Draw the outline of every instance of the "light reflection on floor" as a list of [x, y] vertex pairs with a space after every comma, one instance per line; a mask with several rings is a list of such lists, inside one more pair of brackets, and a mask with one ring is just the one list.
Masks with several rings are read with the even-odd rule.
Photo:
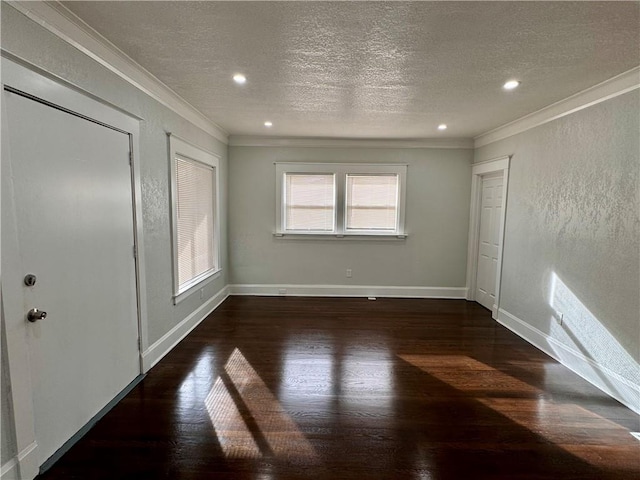
[[252, 435], [242, 417], [236, 405], [220, 377], [218, 377], [205, 401], [206, 408], [212, 421], [214, 430], [217, 436], [224, 454], [228, 458], [261, 458], [261, 453]]
[[376, 414], [391, 414], [394, 398], [394, 383], [393, 360], [382, 337], [379, 342], [384, 348], [372, 349], [353, 344], [339, 349], [333, 347], [331, 337], [320, 333], [313, 332], [290, 336], [284, 351], [282, 380], [279, 385], [279, 398], [284, 402], [292, 404], [313, 402], [314, 408], [326, 410], [336, 408], [347, 411], [358, 412], [376, 410]]
[[177, 407], [176, 412], [185, 422], [189, 423], [193, 411], [202, 408], [201, 400], [207, 395], [213, 377], [212, 366], [214, 363], [214, 351], [210, 348], [205, 348], [199, 356], [198, 360], [194, 368], [190, 369], [189, 373], [182, 382], [177, 393]]
[[[227, 380], [219, 376], [205, 401], [214, 429], [225, 454], [229, 458], [251, 458], [272, 456], [283, 459], [302, 459], [313, 464], [318, 458], [312, 446], [257, 373], [237, 347], [229, 358], [224, 368]], [[258, 430], [251, 430], [247, 425], [248, 421], [254, 422]], [[250, 417], [244, 420], [242, 411]]]
[[285, 404], [295, 404], [299, 402], [307, 403], [311, 400], [318, 409], [328, 410], [331, 405], [335, 387], [334, 381], [335, 367], [334, 360], [336, 356], [332, 348], [331, 337], [321, 333], [313, 333], [290, 335], [283, 353], [282, 376], [279, 386], [279, 397]]
[[431, 452], [421, 444], [420, 444], [416, 446], [416, 456], [414, 466], [415, 472], [414, 476], [415, 480], [431, 480], [437, 477], [431, 473], [433, 466], [436, 463], [432, 456]]
[[[640, 449], [627, 429], [577, 405], [568, 403], [559, 404], [545, 398], [545, 393], [509, 375], [465, 355], [397, 355], [402, 359], [462, 392], [474, 394], [475, 400], [578, 457], [595, 466], [607, 467], [613, 463], [621, 467], [637, 470], [640, 463]], [[606, 439], [617, 438], [616, 449], [601, 442], [599, 438], [587, 437], [584, 426], [606, 430]], [[511, 392], [531, 392], [532, 396], [528, 398], [510, 397]], [[454, 367], [449, 370], [442, 370], [442, 364]], [[615, 458], [612, 456], [611, 450], [615, 450]]]
[[[393, 360], [387, 356], [387, 352], [375, 352], [356, 346], [350, 346], [346, 350], [341, 363], [340, 380], [340, 406], [355, 411], [362, 409], [368, 410], [375, 409], [378, 414], [384, 413], [391, 414], [394, 400], [394, 393]], [[387, 417], [382, 416], [379, 421]]]

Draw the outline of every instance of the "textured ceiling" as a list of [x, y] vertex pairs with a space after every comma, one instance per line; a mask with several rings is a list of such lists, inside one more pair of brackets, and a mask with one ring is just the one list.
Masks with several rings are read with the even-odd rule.
[[[471, 137], [507, 123], [632, 68], [640, 64], [640, 2], [187, 2], [119, 2], [63, 2], [67, 7], [230, 134], [368, 138]], [[502, 91], [503, 82], [514, 77], [523, 83], [513, 92]], [[240, 71], [249, 79], [244, 86], [235, 85], [230, 77]], [[439, 122], [450, 125], [444, 133], [435, 130]], [[271, 130], [262, 126], [266, 119], [275, 123]]]

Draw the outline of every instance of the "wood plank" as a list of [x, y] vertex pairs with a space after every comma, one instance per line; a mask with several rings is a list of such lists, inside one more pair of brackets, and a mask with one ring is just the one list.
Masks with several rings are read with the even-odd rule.
[[288, 478], [367, 479], [375, 478], [422, 479], [640, 479], [640, 443], [628, 433], [640, 430], [640, 417], [495, 322], [481, 305], [460, 300], [366, 299], [278, 297], [230, 297], [150, 372], [144, 379], [41, 479], [223, 479]]

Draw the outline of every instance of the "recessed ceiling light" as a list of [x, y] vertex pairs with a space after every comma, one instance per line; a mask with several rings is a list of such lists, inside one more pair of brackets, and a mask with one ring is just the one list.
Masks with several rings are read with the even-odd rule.
[[507, 81], [503, 86], [504, 89], [507, 90], [512, 90], [516, 88], [520, 85], [520, 82], [516, 80], [509, 80], [511, 81]]
[[440, 130], [445, 130], [447, 129], [447, 125], [445, 124], [441, 124], [437, 127], [439, 131]]
[[242, 84], [246, 83], [246, 79], [245, 75], [238, 73], [233, 76], [233, 78], [234, 82], [238, 84]]
[[264, 126], [268, 128], [273, 126], [273, 123], [270, 121], [265, 121], [264, 124]]

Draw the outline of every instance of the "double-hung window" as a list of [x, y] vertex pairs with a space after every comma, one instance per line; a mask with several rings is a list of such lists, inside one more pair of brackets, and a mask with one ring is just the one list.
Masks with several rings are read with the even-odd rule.
[[284, 196], [285, 222], [289, 231], [313, 232], [333, 232], [335, 228], [335, 175], [331, 173], [292, 173], [285, 174]]
[[358, 164], [276, 163], [277, 195], [276, 235], [319, 235], [339, 237], [352, 236], [390, 236], [404, 238], [406, 234], [404, 228], [404, 213], [406, 190], [406, 164]]
[[174, 281], [174, 302], [177, 303], [201, 286], [206, 280], [211, 278], [220, 270], [219, 253], [218, 175], [219, 165], [219, 158], [172, 135], [170, 139], [171, 163], [171, 184]]
[[400, 185], [399, 174], [346, 174], [346, 209], [345, 228], [347, 232], [370, 231], [375, 231], [396, 233], [398, 229], [399, 205], [399, 189]]

